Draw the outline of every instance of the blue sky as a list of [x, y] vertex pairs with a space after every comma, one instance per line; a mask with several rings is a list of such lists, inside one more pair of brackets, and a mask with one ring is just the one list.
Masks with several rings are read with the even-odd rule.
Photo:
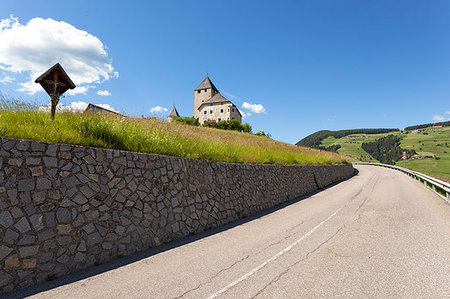
[[[29, 83], [35, 74], [61, 60], [68, 73], [81, 83], [78, 92], [64, 98], [64, 104], [83, 102], [109, 105], [115, 109], [131, 115], [151, 115], [150, 109], [158, 106], [170, 109], [174, 103], [181, 115], [193, 116], [193, 91], [208, 73], [217, 88], [245, 113], [251, 113], [243, 120], [253, 126], [254, 131], [265, 130], [278, 140], [294, 143], [309, 134], [322, 129], [334, 130], [356, 128], [398, 127], [450, 119], [450, 2], [446, 1], [159, 1], [37, 1], [1, 0], [0, 8], [0, 91], [8, 96], [43, 103], [48, 101], [47, 96]], [[265, 112], [251, 110], [243, 108], [243, 102], [264, 106]]]

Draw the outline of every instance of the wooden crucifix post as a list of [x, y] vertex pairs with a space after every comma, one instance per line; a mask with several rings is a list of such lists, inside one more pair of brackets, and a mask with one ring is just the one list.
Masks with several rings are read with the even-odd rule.
[[55, 117], [56, 107], [59, 101], [59, 95], [57, 94], [58, 78], [58, 72], [56, 71], [55, 70], [53, 78], [54, 77], [53, 83], [54, 86], [53, 93], [51, 96], [51, 118], [53, 121]]
[[51, 117], [53, 121], [55, 117], [56, 107], [59, 101], [61, 95], [69, 89], [74, 89], [76, 86], [72, 81], [59, 63], [57, 63], [38, 78], [34, 81], [40, 84], [51, 98]]

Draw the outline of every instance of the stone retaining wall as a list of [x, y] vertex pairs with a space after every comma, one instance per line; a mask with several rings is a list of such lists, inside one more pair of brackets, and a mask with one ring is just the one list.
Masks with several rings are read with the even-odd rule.
[[129, 254], [239, 219], [303, 195], [352, 175], [354, 170], [351, 165], [326, 166], [291, 166], [235, 164], [120, 151], [4, 138], [0, 139], [0, 294], [39, 283], [54, 275], [58, 276], [105, 261]]

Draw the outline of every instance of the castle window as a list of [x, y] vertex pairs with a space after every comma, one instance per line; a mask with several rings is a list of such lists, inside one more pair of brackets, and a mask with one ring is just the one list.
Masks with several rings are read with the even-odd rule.
[[210, 114], [214, 113], [213, 112], [213, 110], [210, 110]]
[[219, 123], [221, 120], [221, 118], [218, 118]]
[[200, 93], [201, 91], [202, 90], [198, 90], [197, 93]]
[[236, 118], [232, 117], [233, 120]]
[[213, 106], [213, 104], [210, 104], [210, 106]]
[[232, 112], [235, 112], [235, 110], [236, 109], [232, 108]]
[[223, 113], [225, 111], [222, 109], [221, 108], [220, 113]]
[[207, 114], [207, 111], [205, 109], [204, 114]]

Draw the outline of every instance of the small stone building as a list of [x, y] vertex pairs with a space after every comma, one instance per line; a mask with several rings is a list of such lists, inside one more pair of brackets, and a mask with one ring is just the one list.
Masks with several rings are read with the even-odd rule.
[[240, 122], [242, 121], [242, 116], [238, 108], [229, 100], [221, 94], [211, 81], [209, 77], [207, 76], [194, 91], [194, 117], [198, 119], [200, 124], [203, 124], [205, 121], [212, 120], [217, 122], [225, 120], [236, 120]]
[[176, 117], [180, 117], [180, 116], [175, 107], [175, 105], [174, 105], [168, 116], [168, 123], [171, 123], [174, 119]]
[[116, 112], [102, 107], [94, 104], [89, 104], [85, 110], [84, 113], [98, 113], [110, 116], [120, 117], [124, 117], [125, 116]]

